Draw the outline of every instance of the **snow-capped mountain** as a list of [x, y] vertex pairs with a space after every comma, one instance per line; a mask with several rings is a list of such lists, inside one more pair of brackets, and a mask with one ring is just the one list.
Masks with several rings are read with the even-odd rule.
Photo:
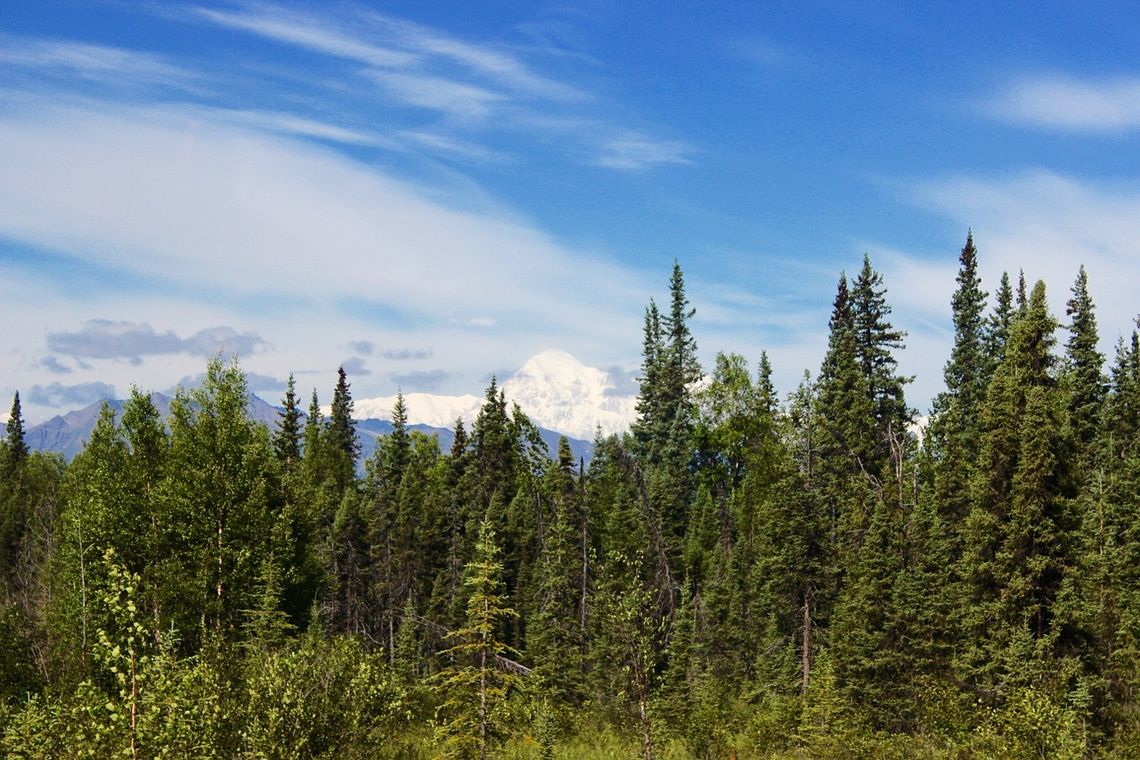
[[[508, 401], [517, 403], [536, 425], [582, 440], [592, 440], [598, 428], [606, 435], [626, 431], [635, 418], [636, 397], [618, 393], [616, 384], [606, 371], [585, 365], [565, 351], [551, 349], [533, 356], [511, 377], [502, 382], [501, 386]], [[410, 392], [404, 396], [409, 422], [451, 428], [458, 417], [468, 425], [474, 421], [483, 402], [483, 398], [471, 395], [447, 396]], [[396, 396], [354, 400], [354, 416], [359, 419], [368, 418], [389, 419]]]
[[[483, 402], [482, 398], [471, 395], [449, 396], [420, 393], [410, 393], [403, 396], [408, 415], [408, 421], [412, 424], [422, 424], [445, 429], [452, 429], [457, 418], [462, 418], [466, 426], [474, 421]], [[358, 399], [353, 401], [353, 418], [358, 419], [370, 419], [387, 420], [391, 418], [396, 396], [385, 396], [368, 399]], [[326, 414], [330, 413], [331, 407], [327, 406], [322, 408]]]

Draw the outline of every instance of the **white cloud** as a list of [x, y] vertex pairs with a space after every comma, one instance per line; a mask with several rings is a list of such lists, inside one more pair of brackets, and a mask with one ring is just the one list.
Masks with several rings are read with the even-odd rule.
[[390, 138], [319, 121], [288, 114], [262, 111], [219, 109], [211, 109], [219, 120], [228, 121], [240, 126], [246, 126], [278, 133], [285, 135], [319, 139], [349, 145], [378, 147], [392, 149], [403, 149], [401, 143]]
[[379, 13], [360, 13], [351, 16], [351, 24], [331, 20], [328, 15], [307, 14], [275, 4], [248, 4], [242, 11], [225, 11], [201, 8], [195, 9], [194, 15], [206, 21], [381, 69], [420, 69], [448, 66], [461, 69], [468, 75], [519, 93], [559, 101], [579, 101], [588, 99], [587, 95], [574, 86], [539, 75], [529, 68], [520, 58], [501, 48], [459, 40], [437, 29]]
[[1062, 76], [1023, 79], [1014, 83], [992, 98], [988, 104], [989, 111], [999, 118], [1012, 122], [1065, 131], [1100, 133], [1124, 132], [1140, 128], [1140, 77], [1120, 77], [1097, 80], [1083, 80]]
[[[509, 132], [550, 145], [554, 144], [581, 162], [623, 172], [692, 163], [693, 147], [681, 141], [659, 138], [642, 131], [611, 124], [602, 114], [607, 105], [576, 85], [535, 73], [519, 49], [458, 39], [438, 29], [380, 13], [362, 11], [333, 21], [328, 15], [306, 13], [268, 3], [246, 4], [239, 10], [193, 9], [191, 18], [260, 36], [357, 65], [341, 74], [348, 79], [361, 78], [365, 86], [356, 90], [368, 93], [370, 83], [391, 102], [437, 113], [452, 130], [448, 135], [419, 125], [385, 131], [385, 137], [300, 119], [289, 122], [278, 115], [275, 123], [265, 114], [247, 116], [265, 120], [262, 125], [300, 135], [387, 148], [413, 147], [450, 159], [484, 162], [503, 159], [503, 154], [480, 143], [491, 132]], [[467, 127], [469, 135], [453, 134]]]
[[481, 87], [441, 77], [416, 74], [377, 71], [370, 75], [390, 93], [408, 105], [436, 111], [459, 118], [485, 118], [491, 111], [493, 106], [505, 100], [503, 95]]
[[536, 74], [518, 58], [502, 50], [461, 41], [430, 27], [374, 13], [374, 17], [395, 34], [401, 45], [424, 54], [438, 57], [460, 65], [473, 74], [480, 75], [505, 87], [544, 98], [562, 101], [574, 101], [588, 99], [587, 95], [575, 87]]
[[618, 134], [602, 138], [597, 145], [597, 154], [594, 160], [597, 165], [613, 169], [626, 170], [640, 170], [662, 165], [691, 164], [692, 148], [682, 141], [657, 139], [635, 131], [625, 131]]
[[[78, 290], [28, 260], [4, 266], [0, 296], [7, 335], [0, 337], [0, 354], [11, 357], [11, 383], [41, 371], [47, 333], [72, 331], [88, 319], [154, 324], [177, 335], [192, 335], [205, 324], [232, 324], [237, 335], [254, 332], [274, 349], [241, 359], [244, 368], [277, 378], [295, 370], [304, 394], [310, 382], [327, 396], [345, 339], [364, 336], [378, 346], [433, 346], [452, 368], [451, 387], [465, 390], [490, 367], [515, 366], [537, 349], [556, 343], [595, 364], [627, 364], [638, 349], [645, 278], [590, 252], [565, 247], [523, 220], [485, 210], [461, 210], [427, 198], [415, 188], [326, 148], [228, 119], [225, 113], [179, 106], [113, 107], [29, 97], [0, 115], [0, 237], [127, 277], [128, 282], [91, 280]], [[76, 370], [70, 379], [165, 389], [174, 378], [201, 372], [202, 359], [185, 354], [143, 355], [140, 365]], [[361, 379], [361, 394], [391, 393], [380, 374]]]
[[114, 83], [175, 85], [180, 86], [190, 85], [200, 78], [196, 73], [168, 62], [160, 56], [118, 48], [67, 41], [23, 38], [0, 34], [0, 63], [28, 68], [38, 74], [51, 73], [62, 73], [86, 79]]
[[417, 55], [362, 40], [349, 31], [338, 28], [313, 16], [289, 10], [280, 6], [261, 4], [244, 11], [225, 11], [203, 8], [194, 9], [194, 13], [202, 19], [222, 26], [251, 33], [318, 52], [383, 67], [401, 67], [417, 63]]
[[902, 371], [919, 375], [909, 396], [913, 401], [931, 397], [942, 388], [941, 372], [953, 342], [950, 300], [967, 227], [972, 227], [979, 254], [979, 270], [985, 290], [994, 293], [1004, 270], [1015, 283], [1018, 271], [1023, 269], [1030, 286], [1037, 278], [1046, 281], [1052, 314], [1064, 324], [1065, 307], [1080, 264], [1084, 264], [1089, 276], [1089, 290], [1096, 304], [1102, 351], [1111, 361], [1117, 337], [1128, 332], [1139, 308], [1135, 288], [1140, 281], [1140, 186], [1082, 180], [1038, 169], [1003, 177], [943, 177], [911, 187], [908, 197], [919, 206], [945, 215], [959, 224], [962, 237], [949, 241], [939, 250], [904, 252], [868, 243], [874, 265], [884, 273], [890, 302], [894, 305], [894, 323], [910, 332], [900, 363]]

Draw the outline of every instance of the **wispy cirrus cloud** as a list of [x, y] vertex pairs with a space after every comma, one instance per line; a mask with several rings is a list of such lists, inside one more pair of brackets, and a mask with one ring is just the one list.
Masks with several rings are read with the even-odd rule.
[[374, 66], [389, 67], [401, 67], [416, 63], [418, 58], [415, 54], [364, 41], [352, 32], [311, 15], [268, 4], [248, 5], [245, 10], [231, 11], [200, 7], [192, 9], [192, 13], [203, 20], [226, 27], [255, 34], [284, 43]]
[[197, 72], [171, 63], [162, 56], [120, 48], [61, 40], [17, 37], [0, 33], [0, 64], [25, 69], [39, 75], [64, 74], [84, 79], [117, 84], [153, 84], [187, 86], [198, 83], [202, 78]]
[[463, 40], [432, 27], [381, 13], [349, 9], [336, 18], [265, 3], [250, 3], [233, 10], [194, 8], [188, 13], [191, 19], [246, 33], [341, 61], [344, 78], [365, 83], [356, 94], [362, 97], [370, 91], [392, 105], [435, 114], [450, 130], [416, 124], [374, 135], [338, 125], [304, 119], [267, 121], [266, 126], [313, 137], [363, 145], [384, 143], [380, 147], [422, 150], [447, 159], [484, 162], [503, 159], [501, 150], [488, 147], [489, 136], [506, 132], [526, 136], [548, 145], [553, 135], [565, 155], [586, 164], [618, 171], [638, 171], [658, 167], [693, 163], [694, 149], [680, 140], [656, 137], [643, 129], [633, 130], [604, 116], [609, 106], [575, 83], [541, 74], [527, 60], [526, 49]]
[[377, 71], [369, 75], [391, 94], [407, 105], [427, 109], [458, 118], [485, 118], [491, 114], [494, 106], [506, 101], [506, 97], [502, 94], [480, 86], [461, 82], [441, 76], [410, 73]]
[[1131, 132], [1140, 128], [1140, 75], [1096, 79], [1081, 79], [1069, 76], [1046, 76], [1023, 78], [1012, 83], [991, 97], [986, 106], [988, 112], [1002, 120], [1034, 127], [1077, 133], [1107, 134]]
[[627, 170], [641, 170], [663, 165], [691, 164], [693, 149], [682, 141], [657, 139], [636, 131], [624, 131], [617, 134], [603, 138], [598, 146], [598, 152], [594, 159], [595, 164], [609, 168]]

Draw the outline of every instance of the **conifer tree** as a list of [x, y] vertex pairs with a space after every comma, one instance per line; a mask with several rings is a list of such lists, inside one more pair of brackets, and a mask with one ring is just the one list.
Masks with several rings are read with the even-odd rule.
[[1025, 308], [1012, 325], [1007, 354], [995, 374], [982, 409], [981, 455], [973, 486], [973, 505], [966, 522], [961, 574], [967, 594], [964, 618], [970, 635], [963, 659], [972, 682], [987, 689], [1010, 683], [1028, 684], [1048, 666], [1042, 657], [1055, 649], [1052, 602], [1056, 597], [1069, 561], [1073, 525], [1065, 507], [1063, 460], [1060, 456], [1061, 402], [1052, 368], [1055, 321], [1048, 313], [1044, 282], [1037, 282]]
[[446, 636], [454, 644], [446, 652], [453, 664], [439, 675], [439, 684], [444, 720], [439, 729], [445, 744], [445, 754], [450, 757], [484, 759], [508, 731], [500, 711], [511, 690], [519, 684], [519, 675], [503, 667], [508, 656], [516, 653], [498, 638], [503, 623], [518, 613], [506, 606], [502, 588], [503, 567], [492, 524], [484, 519], [479, 526], [474, 558], [467, 565], [464, 585], [468, 590], [465, 625]]
[[987, 384], [994, 370], [1004, 357], [1014, 313], [1014, 296], [1009, 277], [1007, 272], [1003, 272], [996, 295], [994, 310], [986, 321], [985, 338], [986, 355], [988, 359], [985, 365]]
[[12, 405], [6, 425], [6, 448], [7, 458], [6, 465], [9, 476], [22, 464], [27, 457], [29, 450], [25, 438], [25, 430], [19, 394], [18, 390], [14, 395]]
[[273, 441], [274, 449], [278, 459], [287, 469], [291, 469], [301, 459], [301, 413], [297, 403], [294, 376], [290, 372], [282, 404], [283, 408], [278, 414], [278, 423], [273, 435]]
[[977, 273], [977, 252], [970, 232], [961, 253], [956, 289], [951, 304], [955, 334], [951, 355], [944, 369], [945, 390], [936, 397], [926, 443], [927, 449], [934, 453], [935, 500], [944, 519], [943, 526], [950, 542], [949, 557], [959, 556], [958, 534], [969, 508], [969, 485], [971, 473], [977, 461], [979, 442], [979, 407], [983, 403], [988, 382], [984, 310], [986, 296]]
[[[902, 341], [906, 333], [893, 327], [888, 320], [892, 309], [885, 299], [886, 291], [881, 274], [872, 268], [869, 256], [865, 254], [862, 268], [851, 291], [851, 307], [855, 336], [856, 354], [878, 432], [884, 440], [891, 432], [902, 435], [914, 416], [905, 403], [904, 386], [911, 380], [896, 374], [897, 362], [892, 352], [905, 347]], [[880, 444], [880, 450], [887, 449]]]
[[1088, 291], [1087, 272], [1082, 264], [1072, 290], [1072, 295], [1067, 304], [1066, 314], [1072, 320], [1068, 326], [1070, 334], [1066, 347], [1069, 393], [1067, 405], [1077, 453], [1081, 460], [1085, 458], [1099, 426], [1100, 415], [1106, 387], [1102, 371], [1104, 357], [1097, 348], [1099, 338], [1093, 301]]
[[544, 496], [552, 505], [551, 521], [544, 531], [536, 570], [535, 597], [532, 607], [531, 623], [528, 628], [528, 652], [534, 659], [536, 670], [542, 678], [547, 691], [557, 703], [577, 703], [581, 685], [581, 655], [583, 643], [581, 626], [580, 593], [583, 582], [582, 557], [579, 494], [574, 482], [573, 459], [567, 439], [562, 435], [559, 442], [558, 460], [551, 462], [543, 484]]
[[645, 311], [640, 385], [636, 408], [638, 417], [631, 428], [639, 450], [647, 456], [658, 449], [666, 434], [666, 415], [662, 401], [665, 368], [663, 358], [665, 351], [660, 314], [654, 300], [650, 299]]
[[314, 488], [320, 487], [325, 480], [326, 472], [324, 450], [326, 446], [326, 437], [325, 433], [326, 423], [320, 408], [317, 391], [313, 388], [303, 433], [303, 468], [308, 484]]
[[24, 424], [18, 390], [14, 397], [6, 428], [5, 445], [0, 451], [2, 469], [0, 483], [0, 591], [7, 591], [9, 586], [15, 581], [18, 559], [28, 526], [30, 516], [25, 489], [24, 477], [29, 451], [25, 438]]
[[334, 390], [329, 423], [326, 433], [326, 449], [333, 458], [333, 476], [341, 493], [351, 485], [355, 477], [355, 468], [360, 455], [360, 442], [356, 432], [353, 416], [353, 403], [344, 368], [341, 365], [338, 369], [338, 380]]
[[854, 313], [845, 275], [841, 274], [831, 317], [828, 347], [819, 375], [813, 417], [825, 432], [820, 438], [811, 481], [831, 518], [831, 534], [840, 554], [857, 546], [866, 522], [870, 493], [868, 478], [875, 480], [881, 467], [879, 452], [879, 434], [868, 389], [869, 383], [862, 373], [858, 351]]
[[939, 406], [953, 408], [954, 428], [962, 428], [964, 449], [968, 457], [974, 446], [977, 407], [983, 399], [985, 391], [984, 358], [984, 321], [983, 312], [987, 295], [981, 288], [981, 282], [977, 272], [977, 254], [971, 231], [961, 252], [957, 281], [958, 285], [951, 302], [955, 334], [951, 356], [944, 369], [946, 391]]

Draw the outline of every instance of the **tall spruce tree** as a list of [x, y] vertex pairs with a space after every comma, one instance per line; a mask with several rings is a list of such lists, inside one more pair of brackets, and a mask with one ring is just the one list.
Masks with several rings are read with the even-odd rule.
[[511, 690], [519, 684], [519, 674], [504, 667], [514, 651], [501, 640], [499, 633], [505, 620], [518, 614], [506, 605], [502, 589], [503, 566], [491, 523], [484, 519], [479, 526], [474, 558], [467, 565], [464, 585], [468, 590], [465, 625], [446, 636], [454, 644], [445, 652], [453, 663], [440, 674], [439, 683], [444, 721], [438, 726], [448, 757], [485, 759], [508, 731], [501, 708]]
[[977, 270], [977, 252], [970, 232], [960, 255], [956, 289], [951, 301], [954, 329], [954, 343], [950, 358], [944, 368], [945, 390], [935, 398], [926, 443], [927, 449], [934, 453], [934, 471], [937, 508], [945, 520], [943, 524], [951, 541], [950, 556], [957, 557], [960, 551], [957, 535], [969, 509], [969, 486], [971, 473], [977, 461], [980, 433], [978, 411], [984, 399], [988, 381], [984, 311], [987, 294], [982, 290]]
[[[863, 265], [851, 291], [851, 306], [855, 335], [856, 354], [878, 432], [883, 442], [891, 434], [902, 435], [913, 419], [913, 413], [905, 403], [904, 386], [912, 379], [897, 375], [897, 362], [892, 351], [904, 349], [903, 339], [906, 333], [893, 327], [889, 320], [891, 309], [885, 298], [886, 291], [881, 274], [872, 268], [869, 255], [865, 255]], [[886, 446], [879, 444], [880, 452], [886, 452]]]
[[663, 356], [665, 352], [660, 314], [655, 301], [651, 298], [645, 310], [640, 385], [636, 408], [638, 416], [631, 429], [639, 451], [647, 456], [659, 448], [667, 433], [665, 414], [661, 400], [664, 377]]
[[25, 438], [25, 428], [20, 399], [18, 390], [14, 395], [11, 408], [6, 425], [6, 450], [7, 460], [5, 464], [9, 474], [13, 473], [27, 458], [29, 451]]
[[1082, 264], [1072, 289], [1072, 295], [1067, 304], [1066, 314], [1071, 320], [1068, 326], [1070, 336], [1066, 346], [1068, 397], [1067, 407], [1077, 455], [1083, 462], [1088, 456], [1093, 439], [1098, 430], [1102, 406], [1106, 390], [1106, 382], [1102, 372], [1104, 357], [1097, 348], [1099, 338], [1094, 306], [1088, 287], [1087, 272]]
[[879, 436], [867, 382], [860, 365], [854, 314], [846, 276], [841, 273], [830, 320], [828, 347], [819, 373], [813, 418], [824, 432], [819, 438], [811, 481], [830, 516], [832, 538], [840, 554], [857, 546], [866, 524], [871, 484], [880, 469]]
[[273, 435], [273, 441], [274, 449], [278, 459], [287, 469], [291, 469], [301, 459], [301, 413], [297, 403], [294, 375], [290, 373], [288, 379], [285, 394], [282, 401], [282, 409], [278, 414], [278, 423]]
[[1051, 669], [1056, 640], [1052, 608], [1070, 560], [1073, 525], [1065, 503], [1063, 462], [1060, 437], [1062, 405], [1053, 369], [1056, 320], [1048, 313], [1044, 283], [1039, 281], [1013, 324], [1006, 357], [996, 371], [981, 412], [982, 424], [981, 455], [974, 479], [972, 508], [966, 522], [960, 574], [966, 591], [963, 616], [969, 635], [960, 659], [968, 679], [986, 693], [1012, 685], [1032, 685]]
[[1015, 312], [1014, 305], [1014, 296], [1007, 271], [1003, 271], [995, 297], [995, 303], [993, 311], [987, 319], [985, 330], [985, 353], [987, 360], [985, 366], [987, 383], [993, 372], [1004, 357], [1009, 336], [1009, 332]]
[[951, 301], [954, 329], [954, 346], [944, 370], [946, 390], [940, 397], [940, 406], [952, 409], [953, 426], [962, 430], [963, 444], [968, 456], [975, 446], [977, 408], [984, 396], [986, 384], [984, 350], [984, 311], [987, 293], [981, 289], [981, 281], [978, 272], [977, 251], [970, 231], [960, 255], [959, 271], [956, 279], [958, 286]]
[[329, 423], [326, 435], [327, 450], [333, 458], [333, 467], [334, 477], [338, 486], [343, 491], [354, 481], [356, 464], [359, 458], [361, 449], [353, 417], [353, 403], [345, 371], [342, 365], [338, 370], [338, 379], [334, 390]]

